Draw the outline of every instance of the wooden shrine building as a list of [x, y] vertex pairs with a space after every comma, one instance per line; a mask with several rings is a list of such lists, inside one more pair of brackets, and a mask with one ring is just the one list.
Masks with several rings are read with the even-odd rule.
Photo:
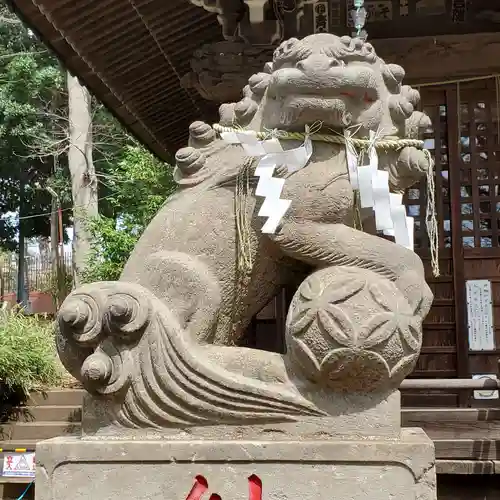
[[[422, 94], [422, 108], [431, 116], [434, 128], [425, 138], [436, 159], [436, 189], [441, 277], [427, 276], [436, 298], [425, 324], [424, 345], [414, 377], [421, 379], [467, 379], [499, 376], [500, 338], [500, 0], [366, 0], [368, 39], [385, 60], [403, 65], [407, 75], [405, 82], [417, 87]], [[9, 0], [13, 9], [136, 137], [158, 156], [168, 162], [177, 148], [185, 145], [189, 124], [196, 119], [215, 120], [220, 103], [239, 99], [239, 92], [251, 74], [261, 69], [281, 39], [321, 32], [352, 35], [351, 0]], [[500, 471], [500, 403], [497, 390], [478, 391], [430, 383], [425, 389], [410, 384], [402, 391], [407, 422], [423, 426], [436, 441], [438, 457], [444, 460], [476, 460], [474, 470], [464, 465], [462, 471]], [[280, 349], [266, 344], [266, 329], [282, 329], [287, 298], [285, 293], [255, 319], [252, 342], [259, 348]], [[408, 212], [415, 217], [415, 239], [417, 252], [429, 263], [429, 246], [424, 228], [426, 201], [424, 184], [407, 192]]]

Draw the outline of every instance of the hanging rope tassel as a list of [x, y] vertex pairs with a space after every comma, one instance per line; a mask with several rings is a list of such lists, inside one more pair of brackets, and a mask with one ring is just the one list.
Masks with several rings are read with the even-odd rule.
[[429, 167], [427, 171], [427, 193], [426, 220], [425, 218], [427, 232], [430, 248], [432, 273], [434, 277], [440, 277], [439, 258], [439, 234], [436, 210], [435, 189], [435, 178], [434, 161], [429, 151], [424, 149], [426, 155], [429, 162]]

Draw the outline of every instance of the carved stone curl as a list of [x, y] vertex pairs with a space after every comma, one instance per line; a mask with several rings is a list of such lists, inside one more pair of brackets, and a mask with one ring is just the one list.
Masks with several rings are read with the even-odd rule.
[[[323, 412], [299, 393], [287, 376], [285, 364], [279, 355], [270, 353], [261, 357], [256, 351], [242, 348], [222, 348], [210, 345], [200, 346], [183, 330], [172, 313], [163, 303], [139, 285], [116, 282], [103, 282], [85, 286], [71, 294], [63, 304], [58, 316], [58, 340], [59, 354], [63, 363], [93, 396], [106, 398], [107, 425], [129, 428], [163, 428], [196, 425], [237, 424], [248, 421], [258, 423], [296, 420], [302, 416], [321, 416]], [[268, 366], [260, 366], [263, 360]]]
[[303, 374], [312, 381], [336, 391], [363, 392], [395, 387], [413, 370], [420, 351], [422, 339], [422, 319], [410, 306], [407, 300], [392, 282], [369, 270], [347, 267], [330, 267], [311, 274], [302, 284], [295, 295], [288, 313], [287, 328], [287, 343], [292, 360], [301, 368]]

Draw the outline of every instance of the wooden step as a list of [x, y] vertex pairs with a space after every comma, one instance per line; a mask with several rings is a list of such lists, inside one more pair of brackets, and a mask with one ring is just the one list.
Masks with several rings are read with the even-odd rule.
[[51, 390], [44, 393], [32, 393], [27, 403], [27, 406], [57, 406], [61, 405], [66, 406], [81, 406], [83, 402], [83, 397], [86, 391], [79, 389], [60, 389], [56, 390]]
[[11, 440], [15, 441], [30, 440], [37, 440], [39, 441], [65, 435], [81, 434], [81, 424], [69, 422], [17, 422], [10, 424], [5, 424], [0, 427], [0, 436], [4, 441]]
[[15, 408], [11, 415], [10, 421], [15, 422], [42, 422], [46, 421], [55, 422], [80, 422], [82, 414], [82, 407], [77, 405], [45, 405], [43, 406], [30, 406]]

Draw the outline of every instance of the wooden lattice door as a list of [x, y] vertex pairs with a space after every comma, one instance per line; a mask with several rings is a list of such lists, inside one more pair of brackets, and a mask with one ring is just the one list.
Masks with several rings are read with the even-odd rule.
[[[426, 147], [432, 152], [435, 162], [436, 207], [439, 235], [439, 264], [441, 275], [437, 278], [433, 276], [431, 271], [429, 243], [426, 230], [427, 184], [425, 180], [408, 190], [405, 199], [409, 214], [415, 218], [415, 250], [422, 258], [426, 271], [426, 278], [434, 294], [434, 304], [424, 323], [423, 346], [420, 358], [412, 377], [445, 378], [459, 376], [459, 359], [463, 350], [457, 341], [457, 324], [460, 320], [456, 304], [460, 296], [460, 286], [456, 280], [453, 249], [452, 216], [452, 196], [450, 167], [453, 163], [453, 154], [450, 159], [450, 129], [453, 125], [445, 88], [421, 90], [423, 109], [432, 119], [432, 128], [427, 131], [424, 138]], [[405, 406], [458, 406], [458, 394], [448, 391], [415, 391], [404, 393], [402, 401]]]
[[[406, 198], [409, 213], [415, 217], [415, 247], [426, 265], [427, 279], [435, 295], [433, 306], [424, 324], [423, 350], [413, 377], [464, 377], [498, 373], [500, 313], [500, 282], [498, 278], [500, 263], [499, 219], [496, 214], [500, 209], [500, 146], [498, 142], [497, 95], [487, 82], [475, 83], [465, 85], [423, 89], [421, 93], [424, 109], [432, 119], [433, 127], [426, 135], [426, 145], [432, 152], [435, 159], [437, 213], [439, 229], [440, 278], [434, 278], [430, 272], [428, 242], [425, 230], [426, 185], [424, 181], [408, 191]], [[466, 281], [476, 279], [486, 279], [492, 281], [494, 321], [496, 336], [495, 348], [490, 351], [469, 353]], [[474, 399], [471, 391], [422, 391], [403, 394], [404, 405], [416, 406], [488, 406], [488, 401]]]

